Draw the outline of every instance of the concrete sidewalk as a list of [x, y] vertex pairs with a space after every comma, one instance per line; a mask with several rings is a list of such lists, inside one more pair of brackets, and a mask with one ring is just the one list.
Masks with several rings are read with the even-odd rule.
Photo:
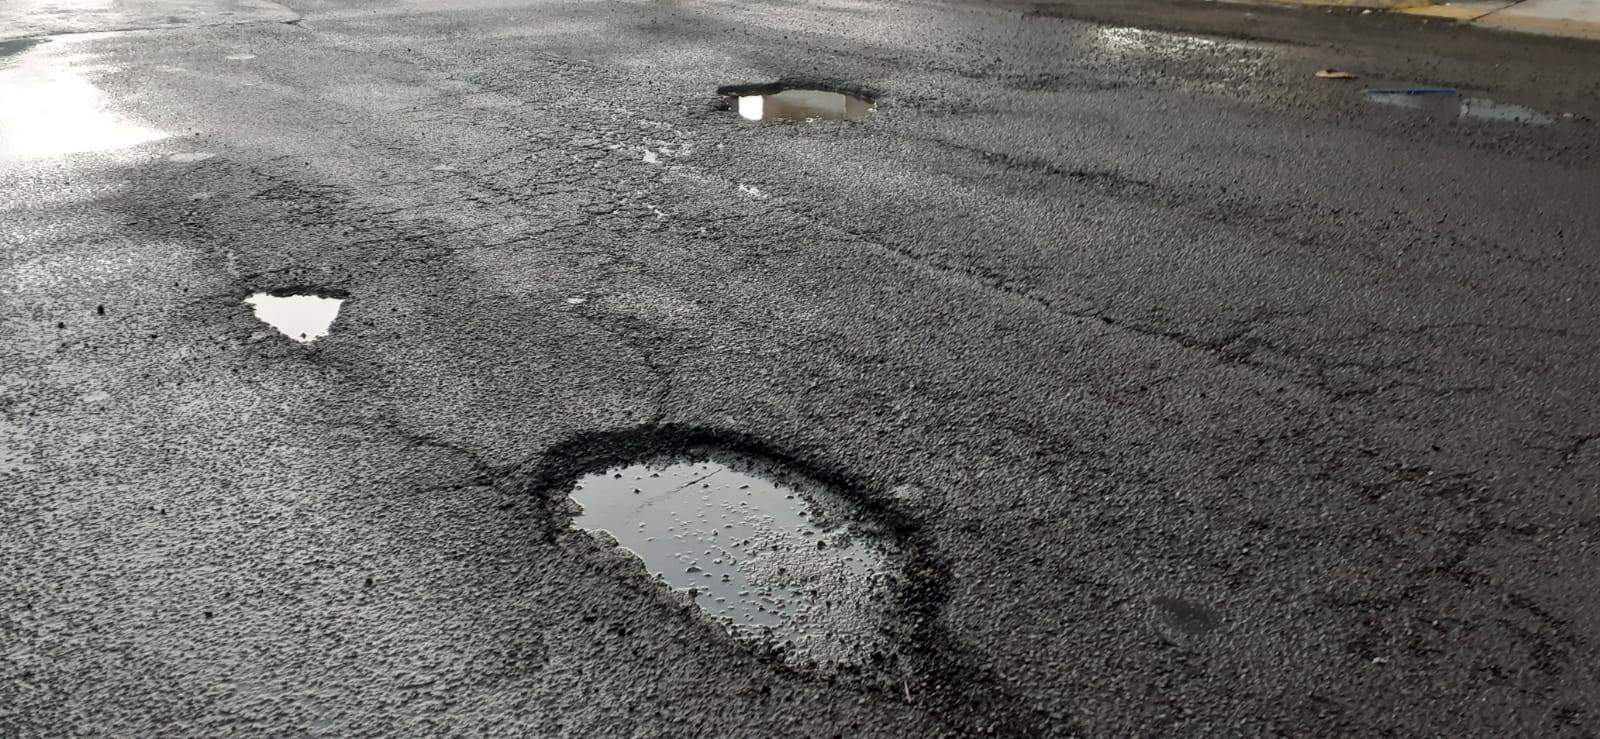
[[1600, 0], [1464, 0], [1417, 7], [1401, 8], [1399, 12], [1415, 15], [1448, 18], [1487, 28], [1578, 38], [1600, 39]]
[[1257, 4], [1302, 5], [1325, 7], [1356, 8], [1451, 20], [1486, 28], [1585, 39], [1600, 39], [1600, 0], [1459, 0], [1448, 2], [1436, 2], [1428, 0], [1262, 0]]

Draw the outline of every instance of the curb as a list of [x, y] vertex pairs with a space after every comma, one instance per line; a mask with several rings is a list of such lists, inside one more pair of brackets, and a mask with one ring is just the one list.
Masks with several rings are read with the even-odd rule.
[[1496, 13], [1472, 22], [1474, 26], [1497, 30], [1570, 38], [1593, 40], [1600, 40], [1600, 22], [1590, 22], [1509, 15], [1501, 13]]
[[1376, 11], [1392, 12], [1403, 11], [1432, 5], [1439, 0], [1223, 0], [1231, 3], [1248, 4], [1347, 9], [1364, 9]]
[[1468, 0], [1460, 2], [1443, 2], [1416, 7], [1404, 8], [1397, 11], [1407, 14], [1466, 22], [1474, 21], [1517, 4], [1518, 0]]

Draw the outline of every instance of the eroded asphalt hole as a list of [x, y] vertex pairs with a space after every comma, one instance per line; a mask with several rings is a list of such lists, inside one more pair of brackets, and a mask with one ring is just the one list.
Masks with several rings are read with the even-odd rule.
[[738, 639], [777, 648], [791, 664], [854, 666], [892, 651], [888, 625], [896, 614], [898, 555], [891, 543], [853, 513], [845, 498], [814, 482], [755, 461], [731, 456], [707, 460], [658, 459], [612, 468], [580, 478], [569, 496], [581, 509], [571, 523], [605, 541], [608, 537], [637, 557], [662, 585], [687, 592], [699, 607]]
[[1221, 626], [1221, 616], [1207, 605], [1172, 596], [1159, 596], [1151, 599], [1152, 617], [1158, 632], [1169, 641], [1178, 644], [1185, 644], [1209, 634]]
[[266, 292], [256, 292], [244, 301], [252, 307], [256, 317], [289, 338], [302, 343], [309, 343], [328, 334], [342, 304], [343, 298], [309, 294], [276, 295]]
[[737, 111], [742, 118], [753, 121], [766, 120], [842, 120], [853, 121], [865, 119], [875, 110], [875, 102], [866, 96], [830, 90], [765, 85], [761, 86], [735, 86], [718, 89], [728, 108]]

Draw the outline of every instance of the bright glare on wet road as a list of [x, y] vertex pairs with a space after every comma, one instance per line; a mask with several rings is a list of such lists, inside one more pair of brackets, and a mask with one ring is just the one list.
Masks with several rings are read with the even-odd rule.
[[85, 152], [112, 151], [163, 139], [167, 133], [138, 123], [111, 109], [104, 95], [91, 80], [92, 75], [110, 70], [88, 53], [73, 53], [70, 48], [62, 53], [49, 53], [52, 49], [17, 54], [17, 59], [7, 59], [0, 68], [0, 94], [5, 102], [0, 108], [0, 159], [11, 160], [43, 159]]

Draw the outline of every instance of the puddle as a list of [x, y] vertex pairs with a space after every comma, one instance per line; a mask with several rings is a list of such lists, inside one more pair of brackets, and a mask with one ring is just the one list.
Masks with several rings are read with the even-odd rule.
[[754, 121], [765, 120], [862, 120], [875, 110], [875, 104], [863, 98], [836, 92], [817, 90], [789, 89], [775, 92], [746, 94], [733, 93], [726, 96], [730, 105], [743, 118]]
[[4, 60], [7, 57], [19, 54], [42, 42], [38, 39], [23, 38], [10, 40], [0, 41], [0, 60]]
[[311, 295], [276, 296], [263, 292], [257, 292], [244, 301], [251, 305], [256, 317], [289, 338], [302, 343], [309, 343], [328, 334], [344, 299]]
[[165, 132], [135, 123], [110, 110], [102, 92], [87, 76], [93, 66], [78, 63], [89, 59], [83, 55], [70, 55], [51, 50], [59, 44], [25, 45], [9, 41], [4, 50], [5, 60], [0, 69], [0, 160], [35, 160], [80, 153], [122, 149], [165, 138]]
[[689, 593], [696, 604], [738, 638], [788, 648], [791, 660], [815, 659], [820, 664], [857, 664], [885, 642], [885, 627], [897, 597], [888, 548], [863, 525], [845, 522], [850, 510], [843, 498], [794, 475], [772, 475], [762, 467], [738, 459], [688, 462], [663, 459], [614, 468], [581, 478], [570, 495], [582, 509], [572, 524], [591, 533], [603, 532], [644, 562], [645, 568], [666, 585]]
[[1542, 126], [1557, 123], [1556, 116], [1525, 106], [1503, 103], [1484, 98], [1462, 96], [1452, 88], [1422, 88], [1370, 89], [1363, 93], [1366, 100], [1373, 103], [1414, 110], [1441, 119], [1469, 119], [1495, 122]]
[[1493, 121], [1518, 123], [1530, 125], [1549, 125], [1557, 122], [1555, 116], [1524, 106], [1503, 103], [1481, 98], [1466, 98], [1461, 101], [1459, 115], [1464, 118], [1470, 118]]

